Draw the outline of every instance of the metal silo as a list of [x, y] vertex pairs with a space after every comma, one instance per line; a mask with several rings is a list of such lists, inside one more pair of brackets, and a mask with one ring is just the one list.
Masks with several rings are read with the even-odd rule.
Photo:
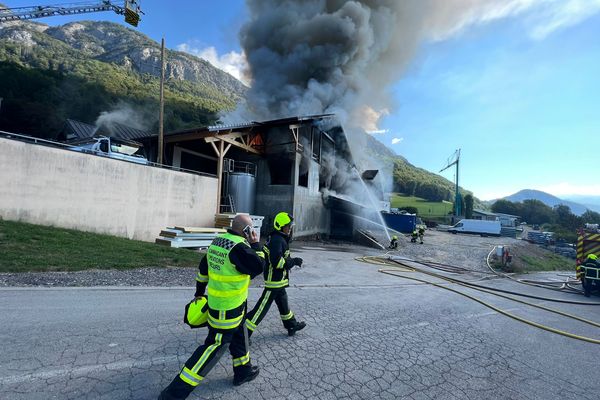
[[227, 193], [231, 196], [236, 212], [240, 212], [252, 214], [254, 213], [254, 209], [256, 193], [256, 179], [254, 175], [249, 173], [233, 172], [228, 174], [227, 181]]

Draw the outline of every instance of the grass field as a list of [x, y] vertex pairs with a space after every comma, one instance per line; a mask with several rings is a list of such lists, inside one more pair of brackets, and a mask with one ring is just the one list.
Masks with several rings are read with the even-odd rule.
[[96, 268], [101, 269], [124, 269], [142, 267], [154, 267], [181, 266], [194, 267], [198, 265], [201, 256], [196, 252], [184, 249], [174, 249], [149, 243], [93, 233], [0, 220], [0, 272], [55, 271], [70, 271]]
[[400, 208], [409, 206], [418, 208], [418, 215], [425, 218], [434, 217], [446, 217], [453, 209], [453, 203], [445, 201], [441, 202], [430, 202], [421, 198], [412, 196], [406, 196], [396, 193], [391, 196], [391, 208]]

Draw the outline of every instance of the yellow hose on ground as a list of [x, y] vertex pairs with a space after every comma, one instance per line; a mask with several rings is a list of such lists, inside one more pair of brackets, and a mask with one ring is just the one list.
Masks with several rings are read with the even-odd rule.
[[[472, 287], [464, 283], [457, 282], [451, 278], [412, 267], [400, 263], [374, 256], [356, 257], [358, 261], [379, 265], [392, 266], [394, 269], [379, 269], [378, 272], [401, 278], [415, 281], [435, 286], [455, 293], [468, 298], [481, 304], [499, 313], [516, 320], [549, 332], [557, 334], [574, 339], [596, 344], [600, 344], [600, 340], [579, 335], [564, 331], [545, 325], [523, 318], [502, 309], [476, 297], [441, 284], [409, 276], [397, 274], [394, 272], [418, 272], [475, 290], [494, 295], [538, 308], [580, 321], [581, 322], [595, 326], [600, 327], [598, 323], [570, 314], [543, 306], [516, 299], [509, 296], [501, 295], [492, 291], [479, 288]], [[401, 264], [403, 268], [394, 265]]]

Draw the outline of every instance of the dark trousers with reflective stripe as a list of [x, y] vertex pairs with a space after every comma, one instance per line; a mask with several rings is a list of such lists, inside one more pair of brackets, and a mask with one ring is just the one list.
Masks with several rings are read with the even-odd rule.
[[246, 326], [248, 329], [248, 335], [250, 336], [263, 319], [269, 310], [274, 300], [278, 308], [284, 327], [288, 329], [297, 323], [294, 315], [289, 308], [287, 294], [285, 288], [277, 289], [269, 289], [265, 288], [260, 298], [252, 310], [246, 315]]
[[229, 330], [221, 330], [215, 329], [209, 326], [209, 332], [203, 345], [199, 346], [192, 355], [186, 362], [179, 375], [172, 381], [167, 390], [171, 395], [177, 398], [185, 399], [203, 379], [214, 366], [228, 347], [233, 360], [234, 375], [244, 375], [250, 372], [251, 366], [249, 352], [245, 335], [245, 328], [243, 320], [237, 328]]

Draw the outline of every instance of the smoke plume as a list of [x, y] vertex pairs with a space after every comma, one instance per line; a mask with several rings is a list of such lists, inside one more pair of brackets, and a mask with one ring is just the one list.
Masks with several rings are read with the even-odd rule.
[[424, 39], [439, 40], [452, 35], [469, 25], [503, 17], [526, 7], [532, 0], [357, 0], [353, 1], [333, 0], [247, 0], [250, 18], [240, 32], [241, 43], [247, 58], [252, 85], [248, 95], [247, 110], [253, 118], [264, 119], [332, 112], [336, 113], [345, 124], [367, 131], [376, 130], [378, 119], [394, 107], [388, 92], [389, 85], [399, 79], [419, 43]]
[[[527, 27], [533, 36], [540, 30], [549, 31], [598, 11], [597, 1], [582, 4], [580, 0], [247, 0], [249, 20], [240, 31], [241, 44], [247, 60], [251, 86], [244, 109], [237, 112], [235, 117], [250, 120], [261, 120], [299, 115], [308, 115], [332, 112], [337, 114], [347, 131], [375, 131], [380, 118], [395, 108], [388, 89], [390, 85], [399, 79], [413, 56], [416, 48], [424, 41], [437, 41], [447, 39], [474, 25], [482, 24], [504, 18], [525, 14], [532, 21]], [[554, 15], [562, 15], [558, 22]], [[576, 16], [572, 16], [574, 10], [579, 10]]]
[[148, 111], [139, 106], [134, 109], [132, 105], [122, 101], [120, 101], [109, 111], [102, 111], [96, 120], [95, 125], [98, 127], [102, 126], [112, 131], [115, 127], [115, 124], [118, 124], [142, 130], [150, 130], [155, 119], [154, 113], [148, 113]]

